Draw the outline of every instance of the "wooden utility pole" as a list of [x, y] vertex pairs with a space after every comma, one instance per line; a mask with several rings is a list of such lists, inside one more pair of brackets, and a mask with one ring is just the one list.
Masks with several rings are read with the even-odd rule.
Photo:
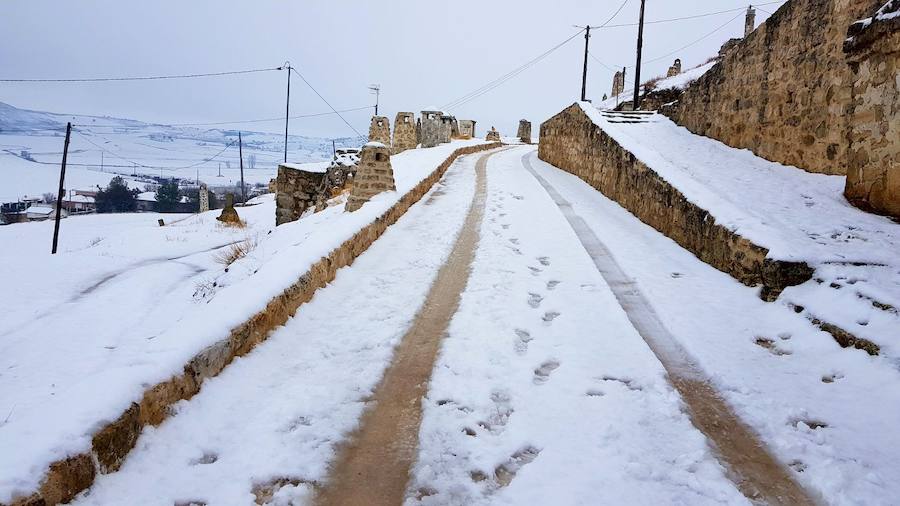
[[633, 106], [633, 110], [637, 111], [639, 109], [640, 101], [640, 78], [642, 53], [643, 33], [644, 24], [645, 2], [647, 0], [641, 0], [640, 14], [639, 23], [637, 43], [637, 48], [636, 65]]
[[64, 184], [68, 150], [70, 142], [71, 126], [72, 128], [70, 121], [67, 125], [60, 175], [57, 199], [54, 232], [52, 244], [52, 254], [56, 254], [57, 250], [61, 215], [61, 210], [64, 191]]
[[589, 24], [585, 28], [585, 43], [584, 56], [583, 69], [582, 82], [581, 101], [586, 101], [586, 83], [588, 66], [589, 46], [590, 31], [591, 27]]
[[287, 69], [287, 92], [286, 105], [285, 126], [284, 163], [287, 162], [288, 140], [289, 116], [290, 94], [290, 83], [291, 73], [292, 67], [290, 66], [290, 62], [286, 62], [283, 66], [278, 68], [278, 70]]
[[239, 132], [239, 162], [240, 166], [241, 186], [242, 206], [246, 201], [244, 183], [243, 161], [242, 154], [242, 143], [241, 132]]

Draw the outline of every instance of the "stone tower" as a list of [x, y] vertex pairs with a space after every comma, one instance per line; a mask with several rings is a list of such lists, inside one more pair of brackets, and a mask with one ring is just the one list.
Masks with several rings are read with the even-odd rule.
[[360, 155], [360, 160], [352, 186], [350, 196], [345, 207], [346, 211], [352, 212], [357, 210], [373, 196], [383, 192], [396, 190], [390, 158], [390, 149], [382, 143], [376, 142], [370, 142], [363, 146]]
[[369, 142], [378, 142], [390, 147], [391, 141], [390, 125], [388, 118], [383, 116], [373, 116], [370, 124], [369, 135]]
[[392, 154], [395, 155], [409, 149], [414, 149], [417, 145], [416, 123], [414, 113], [410, 112], [398, 112], [395, 119], [392, 147]]
[[486, 134], [486, 141], [493, 142], [501, 142], [500, 133], [492, 126], [490, 131]]
[[517, 136], [520, 140], [522, 142], [526, 144], [531, 144], [531, 133], [532, 127], [530, 122], [522, 118], [519, 123], [517, 134]]
[[209, 196], [206, 184], [201, 184], [199, 190], [199, 212], [204, 212], [209, 211]]
[[671, 67], [670, 65], [667, 73], [667, 77], [672, 77], [677, 75], [681, 73], [682, 69], [682, 64], [680, 59], [676, 59]]
[[427, 148], [436, 146], [440, 144], [450, 142], [451, 132], [451, 117], [446, 115], [442, 111], [424, 110], [421, 114], [421, 129], [420, 142], [423, 148]]
[[473, 138], [475, 135], [475, 129], [476, 121], [472, 120], [459, 120], [459, 134], [461, 138], [466, 139]]
[[614, 76], [612, 88], [612, 96], [617, 96], [624, 92], [624, 75], [622, 71], [617, 71]]
[[451, 139], [456, 139], [460, 138], [460, 134], [458, 122], [455, 116], [450, 116], [451, 134]]
[[755, 15], [756, 13], [752, 6], [748, 6], [745, 19], [745, 28], [744, 37], [746, 38], [754, 30], [755, 26]]

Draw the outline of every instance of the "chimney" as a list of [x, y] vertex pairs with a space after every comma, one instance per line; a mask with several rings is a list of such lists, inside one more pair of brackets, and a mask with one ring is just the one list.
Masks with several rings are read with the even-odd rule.
[[755, 26], [755, 11], [751, 5], [747, 9], [745, 21], [745, 31], [744, 36], [745, 38], [754, 30]]

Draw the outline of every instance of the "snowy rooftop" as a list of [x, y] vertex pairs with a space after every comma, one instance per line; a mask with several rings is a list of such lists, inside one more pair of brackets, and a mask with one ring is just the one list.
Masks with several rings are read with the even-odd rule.
[[304, 171], [308, 172], [325, 173], [331, 162], [325, 162], [297, 163], [282, 163], [278, 165], [291, 169]]

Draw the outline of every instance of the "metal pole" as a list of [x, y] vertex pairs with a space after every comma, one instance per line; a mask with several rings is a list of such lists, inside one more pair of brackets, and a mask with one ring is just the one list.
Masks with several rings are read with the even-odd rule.
[[582, 82], [581, 101], [586, 101], [586, 82], [588, 66], [588, 52], [590, 32], [591, 27], [587, 24], [585, 34], [585, 45], [584, 58], [583, 71]]
[[101, 172], [104, 172], [104, 153], [105, 152], [101, 151]]
[[640, 16], [637, 43], [637, 48], [635, 81], [633, 105], [633, 110], [638, 111], [640, 104], [640, 77], [642, 52], [643, 32], [644, 24], [645, 0], [641, 0]]
[[332, 142], [333, 150], [333, 159], [336, 159], [336, 150], [335, 141], [333, 138]]
[[376, 96], [375, 113], [376, 117], [378, 114], [379, 103], [380, 93], [380, 87], [378, 88], [376, 88]]
[[241, 183], [241, 188], [242, 204], [246, 202], [244, 182], [243, 162], [242, 153], [242, 143], [241, 132], [239, 132], [239, 152]]
[[284, 163], [287, 163], [288, 139], [289, 117], [290, 95], [290, 89], [291, 67], [289, 61], [285, 67], [287, 70], [287, 92], [286, 105], [285, 128], [285, 135], [284, 158]]
[[62, 160], [56, 207], [56, 213], [52, 246], [52, 254], [56, 254], [57, 250], [59, 230], [60, 224], [62, 203], [64, 191], [64, 183], [68, 149], [70, 141], [71, 127], [71, 122], [67, 123], [66, 135], [64, 143], [64, 148]]

